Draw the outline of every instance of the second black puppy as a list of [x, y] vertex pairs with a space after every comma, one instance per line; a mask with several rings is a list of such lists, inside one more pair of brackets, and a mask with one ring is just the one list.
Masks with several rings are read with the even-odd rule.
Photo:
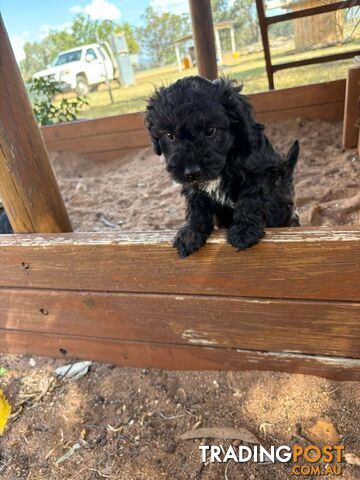
[[237, 249], [244, 249], [257, 243], [264, 235], [264, 227], [297, 226], [299, 222], [294, 207], [293, 173], [299, 151], [298, 141], [294, 143], [285, 159], [276, 152], [263, 132], [264, 127], [254, 120], [251, 107], [246, 97], [240, 94], [241, 88], [231, 81], [222, 79], [211, 82], [199, 76], [180, 79], [167, 88], [161, 87], [150, 99], [147, 107], [146, 122], [156, 154], [165, 156], [167, 170], [175, 181], [183, 185], [183, 192], [187, 200], [186, 223], [177, 234], [173, 243], [181, 257], [186, 257], [201, 247], [210, 235], [216, 221], [219, 226], [228, 228], [227, 234], [228, 242]]

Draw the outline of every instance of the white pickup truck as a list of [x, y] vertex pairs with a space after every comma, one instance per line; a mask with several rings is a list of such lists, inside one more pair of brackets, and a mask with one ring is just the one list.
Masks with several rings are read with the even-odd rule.
[[116, 74], [115, 63], [108, 52], [111, 52], [110, 46], [108, 49], [102, 45], [95, 43], [71, 49], [66, 51], [60, 52], [54, 60], [49, 68], [35, 73], [32, 78], [51, 77], [61, 83], [64, 92], [74, 90], [80, 95], [85, 95], [89, 92], [90, 88], [106, 81], [106, 76], [110, 80], [116, 79]]

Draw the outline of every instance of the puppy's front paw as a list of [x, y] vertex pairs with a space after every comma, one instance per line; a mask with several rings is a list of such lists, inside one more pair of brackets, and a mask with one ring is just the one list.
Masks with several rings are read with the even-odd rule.
[[188, 256], [199, 249], [205, 244], [208, 237], [208, 234], [200, 230], [193, 227], [194, 226], [185, 225], [180, 229], [175, 237], [173, 244], [173, 247], [177, 249], [178, 253], [181, 258], [184, 258]]
[[232, 246], [238, 250], [243, 250], [252, 246], [259, 242], [265, 235], [264, 229], [260, 226], [254, 225], [236, 225], [231, 226], [228, 230], [227, 237], [228, 241]]

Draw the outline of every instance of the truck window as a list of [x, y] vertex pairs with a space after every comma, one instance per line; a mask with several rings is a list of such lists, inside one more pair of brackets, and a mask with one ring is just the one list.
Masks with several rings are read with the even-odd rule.
[[55, 59], [53, 63], [53, 66], [57, 66], [72, 62], [79, 61], [81, 57], [81, 50], [75, 50], [77, 51], [73, 51], [61, 54], [57, 57]]
[[86, 56], [91, 56], [93, 60], [96, 60], [97, 58], [97, 56], [93, 48], [88, 48], [86, 51], [85, 59], [86, 58], [88, 57]]

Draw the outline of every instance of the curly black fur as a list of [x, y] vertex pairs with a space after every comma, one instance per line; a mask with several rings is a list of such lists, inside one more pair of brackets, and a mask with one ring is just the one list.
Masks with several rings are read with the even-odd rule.
[[161, 88], [149, 99], [146, 115], [146, 125], [150, 133], [155, 152], [159, 155], [164, 154], [167, 170], [175, 181], [181, 184], [187, 201], [186, 223], [177, 234], [173, 243], [181, 257], [186, 257], [201, 247], [212, 232], [215, 223], [228, 229], [227, 237], [230, 244], [240, 250], [256, 244], [264, 235], [264, 227], [299, 226], [299, 220], [294, 208], [293, 174], [299, 152], [298, 141], [294, 142], [285, 158], [276, 152], [264, 133], [264, 126], [255, 121], [250, 103], [246, 97], [240, 94], [241, 86], [224, 78], [211, 82], [199, 76], [180, 79], [170, 86]]
[[11, 226], [8, 218], [3, 208], [1, 206], [0, 209], [0, 234], [9, 234], [13, 233], [13, 230]]

